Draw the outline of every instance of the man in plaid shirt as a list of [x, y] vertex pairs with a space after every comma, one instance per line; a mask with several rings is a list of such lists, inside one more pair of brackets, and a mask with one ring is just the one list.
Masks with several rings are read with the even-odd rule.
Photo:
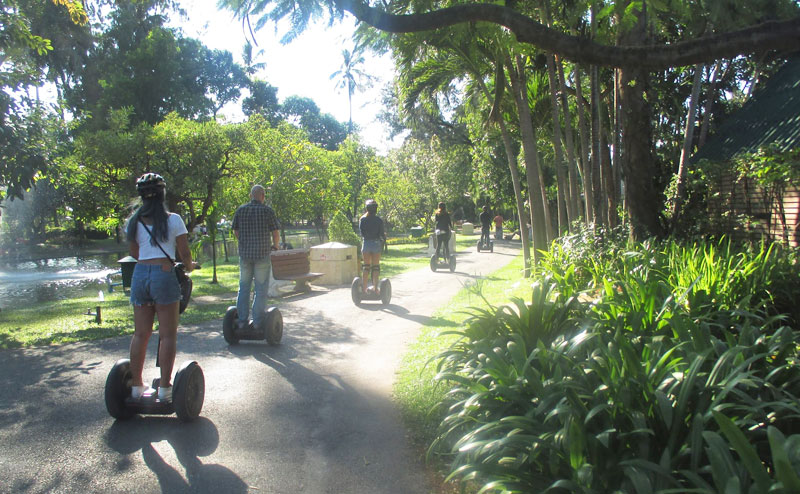
[[254, 185], [250, 192], [251, 201], [238, 207], [233, 217], [232, 228], [238, 242], [240, 280], [237, 301], [238, 321], [239, 329], [249, 326], [249, 305], [251, 285], [255, 282], [255, 294], [252, 307], [254, 325], [259, 327], [264, 316], [271, 268], [270, 251], [278, 250], [280, 225], [272, 208], [265, 204], [265, 188], [260, 185]]

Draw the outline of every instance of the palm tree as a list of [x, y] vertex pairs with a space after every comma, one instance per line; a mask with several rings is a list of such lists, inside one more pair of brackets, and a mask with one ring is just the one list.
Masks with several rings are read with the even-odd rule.
[[370, 87], [374, 77], [359, 68], [365, 63], [365, 59], [363, 55], [364, 45], [356, 44], [351, 51], [347, 49], [342, 50], [343, 62], [341, 68], [330, 75], [331, 80], [338, 78], [336, 85], [337, 89], [347, 89], [348, 95], [349, 111], [348, 134], [352, 133], [353, 129], [352, 118], [352, 97], [356, 90]]
[[248, 40], [243, 48], [242, 55], [244, 70], [248, 77], [251, 80], [256, 73], [266, 67], [266, 63], [262, 62], [256, 62], [256, 60], [264, 51], [263, 49], [259, 50], [254, 56], [253, 51], [253, 46]]

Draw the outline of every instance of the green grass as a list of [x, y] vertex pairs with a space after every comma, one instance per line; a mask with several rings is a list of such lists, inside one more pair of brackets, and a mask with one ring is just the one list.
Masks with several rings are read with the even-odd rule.
[[[412, 439], [418, 447], [426, 447], [433, 439], [441, 416], [430, 412], [449, 390], [435, 382], [436, 364], [430, 360], [450, 347], [456, 337], [445, 333], [459, 327], [469, 317], [468, 310], [473, 307], [486, 307], [486, 302], [496, 306], [504, 303], [512, 297], [529, 298], [531, 290], [530, 281], [521, 277], [523, 267], [521, 254], [505, 267], [469, 286], [465, 286], [451, 301], [433, 315], [432, 320], [421, 328], [418, 338], [410, 346], [403, 358], [393, 392], [400, 406], [404, 419], [412, 434]], [[475, 239], [468, 237], [463, 241], [473, 246]]]
[[[0, 314], [0, 348], [15, 348], [59, 344], [100, 339], [133, 333], [132, 311], [127, 295], [118, 290], [113, 293], [104, 292], [104, 302], [98, 302], [97, 287], [88, 288], [79, 296], [71, 299], [36, 303], [25, 306], [4, 308]], [[186, 325], [198, 324], [220, 318], [229, 305], [233, 304], [238, 285], [238, 259], [232, 256], [229, 262], [218, 262], [217, 271], [218, 284], [211, 284], [213, 271], [210, 260], [203, 260], [203, 269], [192, 272], [193, 286], [193, 300], [189, 308], [181, 317], [181, 324]], [[426, 253], [426, 246], [421, 244], [390, 246], [389, 253], [382, 258], [382, 276], [390, 277], [407, 271], [427, 266], [429, 259]], [[474, 246], [475, 238], [458, 236], [457, 252]], [[87, 310], [94, 311], [97, 305], [101, 306], [102, 322], [97, 324], [93, 315], [87, 315]], [[221, 299], [203, 300], [202, 296], [225, 296]]]
[[[0, 348], [12, 348], [47, 345], [92, 340], [133, 333], [132, 314], [128, 295], [119, 290], [112, 293], [104, 292], [104, 301], [99, 302], [96, 287], [86, 289], [81, 296], [67, 300], [60, 300], [33, 304], [16, 308], [5, 308], [0, 314]], [[193, 272], [193, 300], [205, 295], [229, 294], [238, 290], [238, 265], [233, 263], [218, 265], [218, 284], [210, 284], [213, 272], [210, 264], [204, 269]], [[190, 307], [181, 317], [181, 324], [194, 324], [219, 318], [229, 304], [230, 300], [210, 303], [193, 302]], [[97, 305], [101, 306], [102, 322], [97, 324], [93, 315], [87, 315], [87, 310], [94, 312]]]

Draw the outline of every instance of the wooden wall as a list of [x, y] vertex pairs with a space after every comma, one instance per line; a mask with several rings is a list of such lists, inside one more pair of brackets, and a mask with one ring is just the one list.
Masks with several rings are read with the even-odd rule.
[[800, 187], [796, 184], [787, 184], [783, 191], [762, 190], [749, 179], [737, 179], [731, 174], [720, 179], [712, 189], [707, 202], [711, 227], [716, 233], [729, 235], [736, 239], [754, 241], [766, 240], [796, 247], [800, 245]]

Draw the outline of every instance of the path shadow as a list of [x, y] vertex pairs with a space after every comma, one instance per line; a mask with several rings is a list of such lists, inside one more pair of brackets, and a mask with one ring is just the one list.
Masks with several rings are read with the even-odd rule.
[[[104, 435], [105, 444], [124, 457], [118, 464], [119, 469], [124, 470], [130, 466], [130, 455], [140, 451], [145, 464], [156, 475], [162, 492], [177, 493], [181, 492], [204, 493], [248, 493], [248, 485], [231, 470], [223, 465], [203, 463], [199, 457], [211, 455], [217, 448], [219, 443], [219, 435], [216, 427], [208, 418], [201, 417], [191, 423], [182, 423], [173, 417], [147, 417], [137, 417], [128, 421], [116, 420]], [[185, 476], [174, 466], [165, 461], [152, 444], [165, 440], [172, 447], [179, 462], [185, 472]]]
[[[287, 315], [284, 313], [284, 330], [282, 339], [279, 345], [270, 345], [264, 340], [240, 340], [235, 346], [223, 342], [226, 347], [221, 348], [220, 353], [227, 352], [239, 358], [246, 358], [252, 356], [256, 351], [275, 358], [284, 358], [288, 356], [299, 354], [314, 356], [320, 353], [319, 348], [326, 345], [353, 344], [358, 344], [363, 341], [353, 330], [326, 316], [320, 312], [304, 312], [292, 315], [291, 319], [287, 322]], [[281, 310], [287, 311], [288, 307], [282, 306]]]

